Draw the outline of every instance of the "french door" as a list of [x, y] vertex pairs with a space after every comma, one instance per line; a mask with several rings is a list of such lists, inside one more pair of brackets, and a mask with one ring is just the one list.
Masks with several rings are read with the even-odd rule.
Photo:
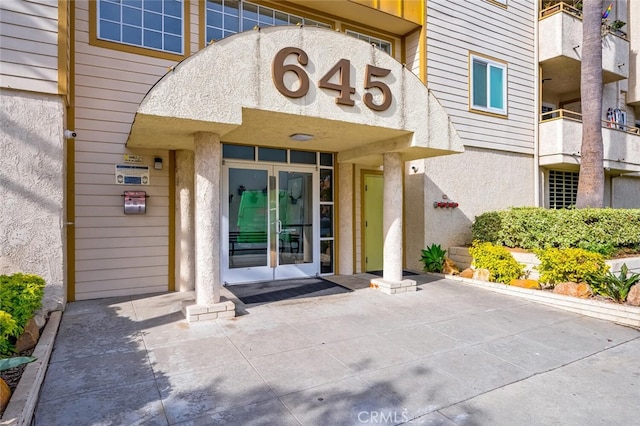
[[319, 179], [316, 167], [246, 163], [225, 161], [223, 169], [222, 222], [222, 277], [224, 284], [233, 284], [314, 276], [319, 273], [319, 201]]

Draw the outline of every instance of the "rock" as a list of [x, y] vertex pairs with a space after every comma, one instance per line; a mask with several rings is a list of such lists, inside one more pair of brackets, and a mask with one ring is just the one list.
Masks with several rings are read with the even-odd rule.
[[39, 329], [37, 325], [35, 320], [33, 318], [28, 321], [22, 334], [18, 338], [15, 346], [17, 352], [21, 352], [35, 347], [38, 341], [39, 337]]
[[627, 296], [626, 303], [633, 306], [640, 306], [640, 284], [636, 284], [631, 287], [631, 288]]
[[529, 279], [515, 279], [508, 283], [512, 286], [514, 286], [529, 289], [539, 289], [541, 288], [539, 283], [537, 280]]
[[476, 269], [473, 274], [473, 280], [486, 281], [484, 282], [489, 281], [490, 275], [490, 271], [487, 269]]
[[460, 272], [457, 266], [453, 260], [447, 258], [444, 263], [443, 267], [443, 271], [442, 271], [444, 274], [455, 275], [459, 274]]
[[553, 292], [556, 294], [566, 295], [574, 297], [584, 298], [588, 298], [593, 295], [592, 291], [589, 285], [585, 283], [563, 282], [565, 283], [560, 283], [555, 286]]
[[473, 269], [469, 268], [467, 268], [460, 273], [459, 276], [463, 278], [473, 278], [474, 273]]
[[2, 379], [0, 377], [0, 411], [3, 412], [7, 406], [11, 396], [11, 392], [9, 387], [6, 382]]

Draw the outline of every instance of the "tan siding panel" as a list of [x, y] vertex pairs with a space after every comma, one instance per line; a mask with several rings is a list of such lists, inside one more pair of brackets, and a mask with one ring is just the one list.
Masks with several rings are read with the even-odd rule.
[[5, 75], [0, 74], [0, 86], [9, 88], [29, 90], [30, 91], [48, 93], [58, 93], [58, 81], [53, 81], [35, 80], [31, 78]]
[[[118, 238], [130, 236], [132, 231], [130, 228], [116, 227], [109, 228], [105, 227], [100, 228], [82, 228], [78, 229], [76, 234], [78, 238]], [[148, 226], [140, 229], [136, 230], [136, 236], [140, 237], [145, 236], [157, 236], [161, 235], [168, 236], [168, 229], [165, 227], [154, 227]]]
[[35, 19], [48, 19], [57, 20], [58, 16], [57, 10], [58, 2], [54, 0], [44, 1], [31, 0], [27, 1], [4, 1], [2, 5], [1, 9], [8, 11], [16, 12], [25, 15], [29, 15]]
[[55, 82], [57, 85], [58, 70], [49, 68], [19, 64], [8, 62], [4, 62], [3, 58], [1, 73], [5, 75], [14, 76], [24, 78]]
[[8, 60], [6, 55], [9, 50], [41, 55], [56, 57], [57, 55], [57, 45], [39, 41], [28, 40], [2, 35], [0, 38], [0, 46], [2, 46], [2, 61]]
[[[124, 215], [123, 211], [122, 200], [118, 205], [110, 206], [85, 206], [79, 205], [76, 209], [76, 218], [82, 218], [87, 219], [104, 217], [101, 220], [105, 220], [104, 216], [112, 216], [107, 219], [111, 221], [115, 221], [120, 218], [123, 220], [118, 220], [118, 222], [125, 223], [134, 221], [130, 218], [137, 217], [143, 217], [147, 218], [139, 221], [144, 221], [146, 226], [153, 226], [151, 222], [154, 221], [161, 221], [160, 225], [166, 225], [167, 219], [167, 208], [156, 208], [156, 207], [149, 198], [147, 201], [147, 213], [143, 215]], [[82, 226], [76, 220], [76, 228]], [[100, 224], [104, 227], [109, 226], [105, 223]]]
[[167, 254], [168, 246], [157, 246], [155, 247], [145, 247], [142, 250], [138, 247], [133, 247], [113, 249], [87, 249], [76, 251], [76, 260], [105, 259], [128, 257], [162, 256]]
[[[109, 206], [120, 205], [122, 202], [122, 198], [120, 193], [116, 195], [103, 195], [99, 197], [96, 197], [92, 195], [76, 195], [76, 202], [78, 206]], [[153, 205], [157, 207], [168, 207], [169, 203], [168, 201], [168, 197], [155, 197], [153, 201]]]
[[[26, 66], [31, 68], [42, 69], [42, 68], [55, 71], [57, 73], [58, 60], [54, 51], [54, 56], [49, 56], [45, 54], [34, 53], [26, 51], [19, 51], [8, 49], [3, 46], [2, 54], [3, 68], [2, 66], [3, 72], [8, 72], [6, 67], [7, 63], [17, 64], [22, 68]], [[21, 75], [20, 72], [14, 75]]]
[[168, 225], [168, 216], [151, 216], [150, 214], [130, 215], [124, 215], [121, 209], [118, 209], [120, 216], [109, 217], [99, 216], [92, 216], [88, 217], [80, 216], [76, 216], [75, 223], [76, 228], [80, 228], [85, 227], [89, 228], [94, 227], [126, 227], [133, 228], [143, 226], [150, 226], [155, 227]]
[[129, 248], [134, 248], [164, 246], [166, 247], [168, 243], [167, 237], [161, 236], [157, 236], [155, 237], [137, 237], [115, 238], [93, 239], [77, 239], [76, 244], [76, 250], [93, 249], [117, 249], [131, 247]]
[[76, 271], [92, 271], [112, 269], [132, 268], [153, 267], [166, 265], [168, 262], [168, 256], [154, 256], [152, 257], [145, 257], [127, 258], [127, 257], [104, 260], [88, 260], [78, 261], [76, 264]]
[[76, 88], [76, 98], [77, 102], [85, 99], [83, 98], [108, 100], [117, 101], [125, 103], [133, 103], [139, 105], [144, 97], [145, 93], [139, 93], [120, 90], [118, 91], [88, 86], [82, 86], [78, 85]]
[[[77, 96], [76, 99], [76, 107], [81, 108], [90, 108], [99, 106], [101, 110], [116, 111], [133, 115], [136, 112], [140, 102], [128, 102], [121, 100], [107, 100], [100, 98], [96, 95], [92, 98]], [[99, 99], [99, 105], [96, 105], [96, 99]], [[140, 96], [140, 101], [142, 100], [142, 96]]]
[[[113, 80], [120, 82], [132, 82], [145, 84], [146, 86], [154, 84], [167, 70], [164, 68], [153, 73], [154, 69], [148, 66], [133, 67], [132, 64], [127, 64], [122, 61], [113, 60], [109, 68], [105, 67], [81, 64], [81, 63], [76, 64], [76, 72], [78, 76], [89, 76]], [[119, 64], [127, 69], [121, 69], [113, 68]]]
[[76, 130], [88, 130], [88, 129], [97, 131], [110, 132], [124, 133], [128, 134], [131, 129], [131, 123], [98, 122], [92, 120], [76, 119]]
[[0, 17], [0, 33], [3, 37], [10, 38], [14, 38], [20, 41], [42, 43], [48, 46], [55, 46], [57, 42], [57, 37], [55, 33], [44, 31], [37, 31], [32, 28], [16, 25], [11, 22], [4, 22]]
[[93, 281], [115, 280], [127, 278], [132, 278], [156, 276], [167, 276], [167, 267], [166, 266], [142, 267], [135, 267], [115, 269], [103, 269], [98, 272], [96, 271], [78, 271], [76, 274], [77, 283]]
[[76, 283], [77, 293], [76, 298], [79, 300], [131, 295], [167, 291], [168, 284], [168, 280], [160, 276], [156, 277], [140, 278], [135, 278], [124, 280], [110, 280], [98, 281], [87, 283]]
[[5, 3], [13, 3], [3, 1], [0, 9], [2, 12], [0, 15], [0, 23], [4, 24], [7, 23], [19, 26], [24, 27], [24, 31], [42, 31], [50, 34], [50, 37], [54, 40], [56, 40], [57, 26], [57, 11], [54, 7], [56, 17], [53, 19], [44, 18], [39, 16], [28, 15], [18, 12], [7, 10]]

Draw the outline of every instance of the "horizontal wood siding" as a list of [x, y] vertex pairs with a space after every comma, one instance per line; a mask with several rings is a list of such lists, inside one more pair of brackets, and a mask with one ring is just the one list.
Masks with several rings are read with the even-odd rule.
[[[88, 2], [73, 2], [76, 8], [75, 59], [75, 129], [78, 135], [76, 139], [75, 166], [76, 299], [82, 299], [163, 291], [168, 289], [169, 240], [169, 156], [166, 150], [152, 150], [128, 149], [125, 145], [138, 105], [150, 89], [176, 62], [122, 51], [97, 47], [89, 44], [89, 19]], [[150, 166], [150, 184], [142, 186], [115, 185], [115, 165], [123, 163], [123, 154], [134, 154], [142, 156], [144, 164]], [[147, 192], [147, 213], [142, 215], [124, 215], [122, 193], [126, 190], [143, 190]], [[154, 157], [162, 157], [164, 166], [161, 172], [153, 168]]]
[[2, 51], [0, 58], [0, 87], [57, 94], [58, 88], [58, 0], [35, 0], [25, 1], [10, 0], [0, 2], [0, 44]]
[[[529, 0], [509, 0], [507, 9], [501, 8], [487, 1], [469, 1], [427, 0], [427, 79], [429, 87], [447, 110], [465, 145], [470, 146], [529, 154], [533, 154], [535, 117], [534, 105], [535, 93], [534, 80], [535, 76], [534, 27], [537, 23], [534, 10], [537, 3]], [[507, 62], [507, 98], [508, 118], [490, 116], [469, 111], [469, 53], [475, 53]]]
[[406, 67], [419, 77], [420, 74], [420, 49], [419, 45], [420, 37], [420, 31], [416, 31], [407, 37], [405, 41], [405, 45]]

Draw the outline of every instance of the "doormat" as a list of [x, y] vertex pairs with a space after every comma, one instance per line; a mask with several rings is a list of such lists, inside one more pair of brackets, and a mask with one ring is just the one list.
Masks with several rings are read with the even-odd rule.
[[[379, 270], [375, 271], [367, 271], [367, 273], [375, 275], [382, 277], [383, 276], [383, 272], [382, 270]], [[403, 276], [411, 276], [420, 275], [418, 274], [410, 271], [404, 270], [403, 271]]]
[[254, 305], [280, 301], [284, 300], [323, 296], [353, 292], [351, 290], [329, 281], [319, 278], [307, 278], [304, 279], [262, 282], [258, 283], [235, 285], [230, 285], [225, 288], [233, 294], [246, 305]]

